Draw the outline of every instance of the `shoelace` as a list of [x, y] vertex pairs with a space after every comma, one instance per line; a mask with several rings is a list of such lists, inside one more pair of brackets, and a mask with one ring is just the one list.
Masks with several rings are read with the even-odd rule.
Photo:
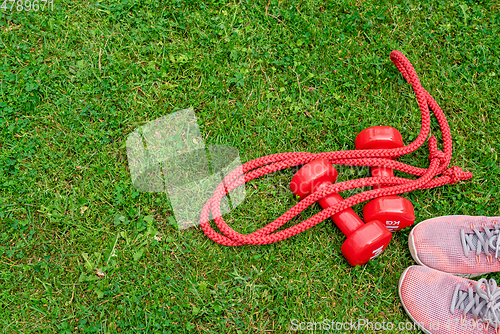
[[[482, 226], [484, 231], [479, 231], [472, 223], [471, 226], [473, 233], [465, 233], [465, 229], [461, 229], [461, 241], [465, 256], [468, 257], [470, 251], [476, 251], [476, 262], [480, 262], [480, 255], [483, 251], [487, 256], [487, 261], [491, 263], [492, 261], [492, 257], [490, 254], [490, 248], [494, 253], [494, 257], [500, 260], [499, 256], [500, 250], [500, 225], [494, 223], [491, 229], [484, 225]], [[473, 239], [477, 235], [477, 241]]]
[[[465, 321], [465, 317], [469, 312], [476, 321], [475, 326], [477, 326], [477, 322], [480, 318], [486, 325], [486, 330], [491, 325], [496, 329], [496, 333], [500, 333], [500, 289], [497, 288], [497, 284], [495, 280], [491, 279], [488, 281], [482, 277], [475, 285], [475, 293], [473, 287], [474, 284], [470, 283], [467, 288], [467, 291], [460, 290], [460, 284], [456, 285], [451, 303], [450, 311], [453, 315], [456, 309], [463, 311], [461, 315], [461, 322]], [[483, 284], [484, 284], [485, 289], [481, 289]]]

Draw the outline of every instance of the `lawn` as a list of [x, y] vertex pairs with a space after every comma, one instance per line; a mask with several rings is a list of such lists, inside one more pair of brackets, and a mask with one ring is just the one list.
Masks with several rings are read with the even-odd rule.
[[[126, 137], [139, 126], [184, 108], [193, 107], [206, 145], [227, 145], [237, 148], [243, 162], [269, 154], [294, 151], [317, 152], [354, 149], [354, 137], [366, 127], [386, 124], [398, 128], [407, 144], [417, 137], [420, 127], [420, 113], [412, 90], [389, 59], [391, 50], [401, 50], [413, 64], [423, 85], [442, 107], [450, 125], [455, 147], [451, 163], [475, 174], [471, 180], [430, 190], [420, 190], [404, 195], [414, 203], [418, 222], [436, 216], [458, 214], [500, 216], [500, 170], [498, 156], [500, 149], [500, 6], [494, 1], [420, 2], [352, 1], [223, 1], [175, 0], [73, 1], [53, 0], [53, 9], [20, 11], [9, 2], [0, 11], [0, 333], [285, 333], [291, 331], [292, 321], [334, 321], [409, 322], [396, 291], [401, 272], [413, 263], [407, 243], [410, 228], [395, 234], [388, 250], [365, 266], [352, 268], [339, 252], [345, 238], [330, 219], [286, 241], [263, 246], [225, 247], [208, 239], [199, 226], [179, 232], [166, 194], [139, 192], [133, 188], [127, 161]], [[247, 234], [272, 221], [298, 201], [287, 188], [295, 169], [289, 169], [248, 183], [245, 202], [224, 217], [233, 228]], [[428, 167], [428, 150], [426, 146], [399, 160], [420, 167]], [[366, 169], [339, 166], [340, 181], [365, 176]], [[314, 205], [289, 224], [293, 225], [320, 211]], [[437, 135], [437, 122], [433, 120], [433, 133]], [[361, 215], [361, 203], [354, 208]]]

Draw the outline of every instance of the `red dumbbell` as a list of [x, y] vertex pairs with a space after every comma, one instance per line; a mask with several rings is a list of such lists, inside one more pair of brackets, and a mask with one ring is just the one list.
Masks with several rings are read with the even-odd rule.
[[[392, 235], [382, 222], [376, 220], [370, 221], [365, 224], [351, 208], [349, 208], [335, 214], [331, 218], [346, 236], [347, 238], [343, 244], [341, 250], [343, 255], [352, 266], [361, 265], [378, 256], [388, 245], [392, 237]], [[291, 180], [290, 187], [293, 193], [303, 198], [318, 190], [335, 182], [337, 178], [337, 171], [328, 160], [322, 159], [317, 159], [307, 164], [301, 168]], [[318, 203], [325, 209], [343, 200], [343, 198], [337, 193], [332, 193], [319, 200]]]
[[[411, 226], [415, 220], [415, 215], [413, 205], [408, 199], [396, 195], [380, 197], [375, 199], [366, 204], [363, 209], [363, 215], [365, 220], [377, 220], [382, 221], [391, 232], [393, 232]], [[355, 140], [356, 149], [392, 149], [404, 146], [401, 134], [394, 128], [387, 126], [374, 126], [361, 131], [357, 136]], [[393, 169], [384, 167], [371, 167], [371, 173], [373, 177], [390, 177], [394, 176]], [[374, 185], [374, 190], [388, 186]]]

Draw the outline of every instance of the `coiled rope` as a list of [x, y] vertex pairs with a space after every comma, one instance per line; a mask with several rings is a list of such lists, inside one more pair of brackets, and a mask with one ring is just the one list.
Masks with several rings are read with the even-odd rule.
[[[228, 174], [218, 186], [213, 195], [203, 208], [200, 217], [201, 228], [209, 238], [222, 245], [237, 246], [248, 244], [259, 245], [273, 243], [291, 237], [308, 229], [335, 214], [358, 203], [379, 197], [404, 193], [419, 189], [428, 189], [472, 178], [472, 173], [463, 171], [457, 166], [447, 168], [451, 160], [452, 152], [452, 142], [450, 129], [443, 111], [429, 93], [422, 87], [417, 74], [409, 60], [400, 51], [392, 51], [390, 55], [391, 60], [414, 90], [421, 113], [421, 129], [417, 138], [411, 143], [403, 147], [390, 149], [333, 151], [320, 153], [296, 152], [273, 154], [249, 161]], [[356, 179], [329, 185], [303, 199], [278, 218], [261, 229], [246, 235], [237, 232], [226, 224], [220, 213], [221, 199], [228, 193], [244, 183], [270, 173], [294, 166], [305, 164], [320, 158], [324, 158], [337, 165], [380, 166], [402, 171], [420, 177], [414, 180], [398, 177], [372, 177]], [[306, 220], [279, 232], [274, 232], [315, 202], [328, 194], [378, 184], [387, 185], [392, 187], [369, 190], [350, 197], [318, 213]], [[429, 139], [429, 157], [430, 163], [428, 168], [421, 168], [405, 164], [391, 159], [413, 152], [423, 145], [430, 131], [430, 112], [430, 108], [439, 123], [443, 141], [443, 151], [437, 149], [437, 140], [433, 135]], [[209, 223], [210, 212], [222, 234], [215, 231]]]

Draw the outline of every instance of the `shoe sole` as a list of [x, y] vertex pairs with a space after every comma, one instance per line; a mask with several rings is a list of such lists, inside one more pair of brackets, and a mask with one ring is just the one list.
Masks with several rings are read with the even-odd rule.
[[428, 334], [434, 334], [420, 325], [407, 309], [403, 301], [401, 293], [401, 289], [402, 283], [407, 272], [413, 266], [410, 266], [402, 273], [400, 278], [399, 280], [398, 289], [398, 293], [402, 304], [407, 314], [410, 318], [416, 325], [417, 327], [425, 333]]
[[[425, 267], [444, 272], [444, 271], [434, 268], [428, 266], [423, 263], [418, 257], [417, 252], [414, 241], [413, 234], [413, 233], [415, 229], [418, 225], [427, 221], [428, 220], [424, 220], [416, 225], [415, 226], [410, 232], [408, 242], [410, 252], [413, 258], [416, 263]], [[485, 272], [483, 273], [466, 274], [456, 273], [448, 273], [450, 274], [461, 277], [466, 278], [471, 278], [483, 275], [488, 273], [490, 272]], [[442, 218], [451, 217], [469, 217], [471, 216], [459, 215], [450, 215], [448, 216], [441, 216]]]
[[[408, 242], [410, 252], [412, 257], [417, 264], [427, 267], [424, 263], [422, 263], [418, 257], [416, 249], [414, 242], [413, 233], [418, 224], [410, 231]], [[426, 221], [421, 222], [422, 223]]]

